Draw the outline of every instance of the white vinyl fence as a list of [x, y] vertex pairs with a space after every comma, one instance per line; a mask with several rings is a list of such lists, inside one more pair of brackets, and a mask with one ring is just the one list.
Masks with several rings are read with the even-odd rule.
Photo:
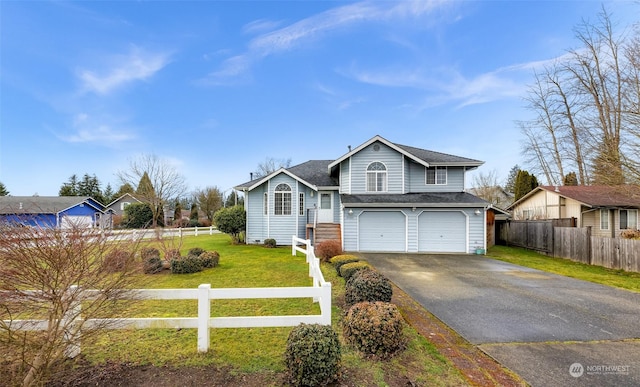
[[[208, 352], [210, 340], [210, 328], [236, 328], [296, 326], [301, 323], [331, 325], [331, 283], [325, 281], [320, 268], [319, 259], [315, 257], [314, 251], [309, 240], [302, 240], [294, 237], [294, 247], [292, 253], [295, 257], [297, 251], [304, 253], [309, 267], [309, 275], [314, 280], [311, 287], [227, 288], [211, 288], [211, 284], [202, 284], [196, 289], [137, 289], [127, 292], [127, 299], [198, 300], [198, 317], [146, 318], [92, 319], [82, 321], [86, 327], [107, 325], [109, 329], [145, 328], [198, 328], [197, 347], [198, 352]], [[319, 302], [320, 315], [266, 316], [211, 317], [210, 308], [211, 300], [226, 299], [264, 299], [267, 298], [313, 298], [314, 302]], [[3, 322], [13, 329], [24, 330], [46, 330], [48, 326], [47, 320], [11, 320]], [[80, 352], [80, 343], [71, 338], [66, 352], [68, 357], [76, 357]], [[80, 316], [80, 303], [78, 303], [70, 315]], [[90, 298], [97, 290], [85, 290], [86, 297]], [[304, 244], [305, 248], [298, 247], [295, 242]]]

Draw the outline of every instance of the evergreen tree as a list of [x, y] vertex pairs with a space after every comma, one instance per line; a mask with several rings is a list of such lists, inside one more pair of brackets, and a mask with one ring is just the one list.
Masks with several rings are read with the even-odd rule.
[[125, 208], [124, 215], [124, 220], [123, 225], [127, 228], [147, 228], [152, 223], [153, 217], [153, 213], [149, 204], [143, 203], [133, 203]]
[[124, 183], [113, 196], [113, 200], [120, 198], [122, 196], [127, 193], [132, 194], [136, 193], [135, 192], [134, 188], [128, 183]]
[[235, 191], [232, 191], [226, 199], [225, 202], [224, 207], [232, 207], [236, 205], [242, 206], [244, 205], [244, 201], [243, 197], [239, 197]]
[[92, 198], [104, 204], [105, 201], [101, 190], [99, 181], [95, 175], [90, 176], [90, 175], [85, 173], [81, 181], [77, 183], [77, 196], [87, 196]]
[[7, 190], [5, 185], [1, 182], [0, 183], [0, 196], [7, 196], [9, 195], [9, 191]]
[[517, 201], [535, 188], [539, 185], [537, 179], [533, 174], [529, 174], [529, 172], [524, 170], [520, 170], [517, 175], [515, 183], [514, 192], [514, 199]]
[[137, 188], [135, 194], [150, 201], [155, 197], [155, 193], [153, 185], [147, 172], [144, 173], [139, 182]]
[[576, 186], [578, 185], [578, 181], [577, 176], [575, 172], [570, 172], [564, 177], [563, 181], [563, 185], [566, 186]]
[[110, 183], [108, 183], [103, 193], [103, 196], [104, 200], [103, 204], [107, 205], [111, 203], [111, 202], [117, 198], [113, 196], [115, 195], [111, 186]]
[[515, 188], [516, 180], [519, 170], [520, 172], [520, 168], [516, 163], [516, 165], [512, 167], [507, 178], [504, 188], [506, 192], [513, 193], [515, 192]]
[[182, 205], [180, 201], [176, 199], [174, 207], [174, 224], [178, 224], [181, 222], [182, 218]]
[[190, 219], [191, 221], [195, 221], [197, 222], [199, 218], [198, 208], [196, 204], [192, 204], [191, 209], [190, 215]]
[[78, 196], [78, 184], [77, 175], [73, 174], [69, 179], [69, 181], [63, 184], [60, 189], [59, 192], [59, 196]]

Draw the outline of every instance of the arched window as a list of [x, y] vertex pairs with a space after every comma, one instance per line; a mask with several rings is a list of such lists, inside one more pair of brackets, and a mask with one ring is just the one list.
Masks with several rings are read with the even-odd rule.
[[367, 191], [372, 192], [387, 192], [387, 171], [386, 167], [383, 163], [379, 162], [374, 162], [369, 164], [367, 168]]
[[291, 215], [291, 188], [288, 184], [282, 183], [276, 186], [275, 190], [274, 211], [275, 215]]

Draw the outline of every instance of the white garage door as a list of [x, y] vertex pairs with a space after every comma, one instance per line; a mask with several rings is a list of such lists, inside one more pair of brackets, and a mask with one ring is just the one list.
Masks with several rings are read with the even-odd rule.
[[402, 252], [406, 251], [406, 216], [400, 211], [383, 212], [369, 211], [365, 211], [359, 217], [359, 251], [384, 252]]
[[65, 229], [76, 228], [88, 228], [92, 227], [93, 222], [91, 216], [62, 216], [60, 223], [60, 227]]
[[466, 253], [467, 227], [467, 220], [465, 214], [459, 211], [427, 211], [420, 214], [418, 223], [419, 233], [418, 249], [422, 252], [459, 252]]

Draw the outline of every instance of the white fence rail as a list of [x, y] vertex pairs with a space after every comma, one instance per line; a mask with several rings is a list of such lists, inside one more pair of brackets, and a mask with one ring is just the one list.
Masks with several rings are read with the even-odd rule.
[[[197, 352], [208, 352], [210, 340], [210, 328], [239, 328], [296, 326], [301, 323], [331, 325], [331, 283], [325, 281], [320, 268], [319, 260], [315, 256], [309, 240], [294, 238], [305, 245], [306, 249], [295, 247], [292, 253], [295, 257], [297, 251], [305, 253], [309, 269], [309, 275], [313, 280], [312, 287], [227, 288], [211, 288], [211, 284], [202, 284], [196, 289], [136, 289], [127, 292], [127, 299], [198, 300], [198, 317], [146, 318], [90, 319], [82, 321], [83, 327], [104, 326], [106, 322], [109, 329], [146, 328], [193, 328], [198, 330], [197, 339]], [[319, 302], [320, 315], [261, 316], [211, 317], [211, 300], [234, 299], [266, 299], [284, 298], [313, 298], [314, 302]], [[47, 320], [5, 320], [4, 323], [12, 329], [23, 330], [47, 330], [48, 324]], [[66, 351], [67, 357], [76, 357], [80, 352], [80, 343], [71, 337]], [[80, 316], [80, 302], [70, 311], [69, 315]], [[97, 290], [85, 290], [84, 293], [88, 299]]]
[[114, 236], [129, 236], [133, 239], [142, 238], [148, 239], [149, 238], [155, 238], [158, 236], [163, 237], [179, 237], [193, 235], [191, 236], [208, 235], [218, 234], [221, 232], [217, 228], [213, 226], [207, 227], [174, 228], [141, 229], [104, 230], [104, 232]]

